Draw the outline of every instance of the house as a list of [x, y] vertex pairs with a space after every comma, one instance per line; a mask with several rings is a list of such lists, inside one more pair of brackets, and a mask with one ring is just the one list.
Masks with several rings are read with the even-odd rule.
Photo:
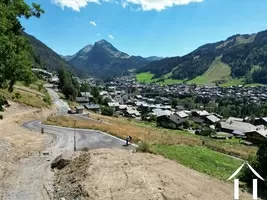
[[78, 114], [82, 114], [83, 112], [84, 106], [80, 106], [82, 105], [74, 107], [76, 108], [76, 113]]
[[208, 124], [214, 124], [220, 121], [220, 118], [216, 117], [218, 116], [212, 115], [207, 115], [209, 116], [205, 116], [205, 122]]
[[108, 102], [108, 106], [111, 107], [115, 108], [119, 108], [119, 103], [117, 102]]
[[267, 139], [267, 130], [262, 129], [258, 130], [249, 132], [246, 133], [246, 140], [255, 144], [261, 143]]
[[244, 121], [243, 118], [240, 118], [230, 117], [225, 121], [229, 123], [233, 121], [243, 122]]
[[206, 111], [204, 110], [205, 111], [194, 110], [196, 111], [192, 111], [191, 116], [192, 114], [191, 119], [191, 120], [195, 122], [196, 123], [201, 124], [205, 122], [206, 115], [207, 116], [211, 115]]
[[125, 111], [124, 114], [126, 117], [138, 118], [142, 116], [141, 115], [138, 110], [134, 107], [130, 106], [128, 106]]
[[263, 117], [261, 118], [255, 119], [255, 125], [262, 125], [267, 126], [267, 117]]
[[193, 111], [192, 112], [192, 116], [200, 117], [204, 117], [209, 115], [211, 114], [206, 111], [207, 110], [202, 111], [197, 110]]
[[231, 121], [229, 122], [221, 122], [221, 131], [224, 132], [229, 133], [237, 137], [241, 137], [241, 138], [245, 137], [246, 133], [256, 131], [257, 129], [257, 127], [249, 123], [237, 121]]
[[80, 104], [88, 104], [89, 102], [89, 98], [87, 97], [76, 97], [76, 102]]
[[86, 104], [84, 105], [86, 109], [96, 112], [99, 112], [100, 110], [100, 105], [96, 104]]
[[174, 113], [179, 117], [184, 119], [189, 117], [190, 116], [186, 113], [187, 112], [181, 111]]
[[157, 117], [163, 116], [167, 116], [172, 114], [172, 112], [168, 110], [164, 110], [160, 109], [156, 108], [158, 109], [153, 109], [152, 111], [152, 115], [156, 116]]
[[157, 125], [160, 126], [164, 127], [165, 128], [174, 129], [178, 129], [180, 126], [185, 120], [181, 118], [180, 118], [176, 115], [173, 114], [168, 116], [166, 115], [164, 115], [157, 117]]
[[90, 98], [94, 98], [93, 95], [92, 96], [90, 92], [80, 92], [82, 97], [88, 97], [90, 100]]

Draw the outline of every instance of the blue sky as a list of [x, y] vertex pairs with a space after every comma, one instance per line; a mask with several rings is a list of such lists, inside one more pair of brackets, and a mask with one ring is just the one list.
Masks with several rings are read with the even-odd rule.
[[[110, 42], [118, 49], [131, 55], [152, 56], [162, 56], [166, 57], [182, 55], [186, 54], [203, 44], [223, 40], [232, 35], [239, 33], [253, 33], [267, 29], [267, 0], [34, 0], [34, 2], [40, 4], [46, 13], [39, 19], [21, 20], [23, 25], [28, 33], [33, 35], [55, 51], [62, 55], [72, 55], [88, 44], [92, 44], [101, 39], [105, 39]], [[27, 4], [33, 1], [26, 0]]]

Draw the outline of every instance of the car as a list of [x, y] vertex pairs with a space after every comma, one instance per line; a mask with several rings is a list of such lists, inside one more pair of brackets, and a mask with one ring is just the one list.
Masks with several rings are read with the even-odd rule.
[[68, 114], [76, 114], [76, 111], [72, 110], [68, 110]]

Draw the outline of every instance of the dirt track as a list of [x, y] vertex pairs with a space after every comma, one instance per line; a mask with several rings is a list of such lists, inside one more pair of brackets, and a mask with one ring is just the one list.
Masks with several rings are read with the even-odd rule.
[[[33, 181], [35, 177], [33, 176], [43, 171], [40, 171], [35, 174], [33, 169], [37, 170], [40, 165], [40, 160], [35, 159], [34, 165], [29, 164], [29, 160], [34, 158], [32, 157], [28, 158], [24, 159], [24, 158], [43, 150], [51, 141], [51, 136], [45, 135], [40, 134], [40, 132], [33, 132], [21, 127], [21, 123], [27, 120], [39, 118], [44, 118], [53, 111], [47, 110], [42, 110], [38, 109], [12, 102], [8, 102], [12, 105], [3, 113], [0, 113], [4, 116], [4, 120], [0, 120], [0, 178], [0, 199], [4, 198], [3, 196], [8, 190], [11, 186], [18, 187], [25, 187], [28, 185], [25, 178], [25, 182], [21, 182], [21, 181], [25, 175], [32, 178], [28, 179], [28, 181]], [[21, 199], [24, 197], [13, 197], [9, 197], [4, 199]], [[23, 171], [28, 173], [22, 173]]]
[[[64, 197], [68, 200], [78, 196], [83, 196], [83, 199], [94, 200], [123, 200], [127, 199], [132, 200], [183, 200], [229, 200], [233, 199], [233, 187], [231, 183], [227, 183], [210, 177], [185, 167], [172, 161], [162, 158], [164, 157], [149, 154], [135, 153], [117, 149], [99, 149], [90, 151], [73, 160], [70, 165], [58, 172], [55, 180], [56, 188], [56, 200]], [[250, 195], [242, 193], [242, 199], [251, 199]]]

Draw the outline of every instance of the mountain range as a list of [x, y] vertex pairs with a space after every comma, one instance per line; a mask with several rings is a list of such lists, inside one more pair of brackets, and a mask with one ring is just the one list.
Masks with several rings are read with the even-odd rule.
[[66, 68], [78, 75], [91, 75], [103, 79], [128, 74], [129, 70], [135, 69], [135, 73], [150, 73], [155, 81], [167, 79], [171, 79], [182, 80], [191, 83], [213, 83], [211, 84], [222, 83], [234, 79], [239, 79], [247, 83], [262, 83], [267, 84], [267, 31], [263, 31], [255, 34], [238, 34], [230, 37], [225, 40], [213, 43], [203, 45], [187, 55], [174, 57], [164, 58], [152, 56], [145, 58], [138, 56], [131, 56], [126, 53], [122, 52], [117, 49], [110, 43], [105, 40], [101, 40], [92, 45], [88, 45], [83, 48], [74, 55], [64, 56], [59, 55], [40, 41], [34, 37], [25, 33], [34, 50], [33, 62], [34, 66], [50, 70], [55, 71], [62, 67]]
[[101, 40], [92, 45], [87, 45], [74, 55], [70, 56], [61, 56], [71, 64], [77, 68], [83, 70], [88, 74], [103, 79], [111, 77], [123, 75], [127, 74], [129, 69], [138, 69], [144, 66], [150, 62], [147, 59], [140, 56], [131, 56], [125, 53], [118, 50], [110, 43], [105, 40]]
[[153, 80], [160, 80], [165, 78], [182, 80], [186, 82], [197, 83], [201, 82], [204, 83], [223, 83], [231, 79], [241, 79], [246, 83], [267, 83], [267, 31], [263, 31], [256, 34], [246, 34], [242, 35], [238, 34], [230, 37], [225, 40], [214, 43], [203, 45], [187, 55], [167, 58], [157, 61], [151, 62], [144, 67], [138, 69], [137, 73], [147, 72], [153, 75]]

